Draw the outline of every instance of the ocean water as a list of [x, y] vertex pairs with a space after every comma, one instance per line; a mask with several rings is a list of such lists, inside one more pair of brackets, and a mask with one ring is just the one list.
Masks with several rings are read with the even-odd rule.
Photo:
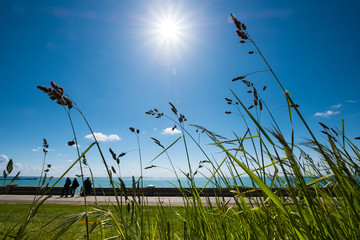
[[[153, 185], [156, 187], [170, 187], [179, 186], [177, 179], [173, 177], [157, 177], [143, 177], [143, 186]], [[40, 177], [28, 176], [23, 176], [18, 179], [12, 182], [12, 184], [16, 184], [19, 186], [38, 186]], [[106, 177], [94, 177], [94, 183], [93, 183], [95, 187], [110, 187], [110, 180]], [[195, 183], [197, 187], [204, 187], [206, 184], [206, 187], [214, 187], [214, 184], [211, 183], [207, 184], [208, 180], [204, 177], [195, 178]], [[241, 177], [241, 182], [237, 180], [236, 184], [242, 186], [253, 186], [252, 180], [248, 177]], [[132, 177], [124, 177], [122, 179], [127, 187], [131, 187], [133, 182]], [[190, 185], [185, 178], [181, 178], [180, 180], [183, 187], [187, 187]], [[49, 186], [52, 186], [59, 178], [54, 177], [51, 181], [46, 180], [45, 185], [49, 182]], [[9, 184], [12, 180], [6, 180], [0, 179], [0, 185], [4, 185]], [[61, 179], [55, 186], [63, 186], [65, 182], [65, 179]], [[234, 185], [234, 180], [228, 178], [229, 182]], [[313, 181], [307, 178], [305, 180], [307, 183]], [[271, 180], [267, 180], [267, 185], [270, 185]], [[77, 178], [81, 186], [81, 178]], [[277, 183], [276, 187], [285, 187], [278, 184]], [[225, 187], [225, 183], [221, 183], [221, 186]], [[118, 182], [117, 178], [114, 180]], [[135, 178], [136, 181], [139, 178]], [[70, 179], [73, 180], [73, 178]]]

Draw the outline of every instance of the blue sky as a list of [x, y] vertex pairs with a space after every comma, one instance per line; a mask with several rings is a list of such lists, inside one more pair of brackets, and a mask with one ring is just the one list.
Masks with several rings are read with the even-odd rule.
[[[300, 108], [309, 125], [317, 132], [321, 131], [318, 121], [335, 128], [341, 128], [341, 120], [345, 118], [345, 128], [349, 138], [360, 137], [358, 125], [360, 119], [359, 96], [359, 55], [360, 3], [356, 1], [178, 1], [14, 1], [5, 0], [0, 2], [0, 79], [1, 83], [0, 106], [0, 168], [5, 166], [11, 157], [23, 175], [39, 175], [43, 157], [41, 150], [42, 139], [46, 138], [50, 146], [46, 161], [52, 165], [51, 175], [59, 176], [76, 158], [76, 149], [66, 145], [73, 138], [69, 121], [64, 110], [34, 86], [39, 85], [50, 86], [50, 81], [54, 81], [65, 89], [66, 93], [73, 97], [88, 119], [93, 129], [102, 139], [101, 145], [110, 165], [115, 165], [108, 150], [109, 146], [117, 153], [128, 152], [121, 160], [121, 171], [123, 176], [140, 175], [136, 136], [128, 130], [130, 126], [140, 130], [140, 139], [143, 162], [145, 167], [161, 150], [149, 137], [156, 137], [165, 147], [179, 137], [179, 133], [163, 131], [174, 126], [168, 119], [155, 119], [144, 114], [148, 110], [156, 108], [168, 115], [172, 114], [168, 102], [172, 102], [188, 119], [187, 123], [197, 124], [226, 137], [233, 138], [233, 131], [241, 135], [247, 130], [239, 115], [225, 115], [224, 111], [234, 111], [223, 98], [231, 96], [230, 89], [234, 90], [249, 106], [252, 99], [241, 82], [230, 82], [234, 77], [265, 68], [257, 53], [250, 56], [247, 52], [255, 49], [249, 44], [240, 44], [229, 16], [230, 12], [246, 24], [248, 31], [261, 49], [282, 82]], [[284, 96], [269, 73], [259, 73], [248, 78], [260, 88], [266, 84], [267, 89], [262, 96], [286, 133], [289, 127]], [[81, 152], [92, 142], [86, 137], [89, 132], [78, 114], [74, 110], [73, 115]], [[186, 170], [187, 166], [183, 144], [178, 143], [168, 152], [176, 167]], [[94, 149], [86, 155], [95, 176], [104, 176], [105, 172], [98, 153]], [[174, 176], [166, 168], [154, 168], [143, 172], [145, 176]], [[190, 143], [190, 157], [194, 167], [205, 157]], [[221, 161], [219, 150], [205, 145], [211, 141], [201, 134], [201, 145]], [[295, 120], [297, 142], [308, 136], [299, 121]], [[175, 35], [169, 36], [162, 29], [168, 20], [176, 25]], [[167, 158], [159, 158], [151, 164], [169, 167]], [[198, 140], [198, 135], [192, 127], [186, 126]], [[69, 176], [79, 174], [78, 168], [74, 168]], [[272, 127], [264, 114], [262, 121]]]

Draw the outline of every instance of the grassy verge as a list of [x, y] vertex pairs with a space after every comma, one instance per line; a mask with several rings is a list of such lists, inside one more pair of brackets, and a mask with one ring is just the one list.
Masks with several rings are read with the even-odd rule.
[[[84, 211], [84, 206], [80, 205], [58, 204], [43, 204], [34, 218], [30, 227], [31, 229], [28, 233], [30, 237], [29, 239], [50, 239], [54, 238], [64, 225], [68, 224], [69, 220], [74, 216], [81, 215]], [[181, 207], [165, 207], [160, 208], [156, 206], [146, 206], [144, 209], [144, 215], [146, 215], [144, 225], [151, 228], [155, 224], [161, 219], [165, 218], [169, 221], [172, 228], [173, 234], [182, 238], [183, 222], [177, 217], [178, 215], [183, 216], [185, 213], [185, 208]], [[15, 226], [14, 230], [18, 230], [20, 226], [19, 223], [24, 220], [27, 212], [31, 206], [31, 204], [0, 204], [0, 232], [6, 232], [7, 229]], [[77, 239], [86, 234], [86, 223], [84, 220], [80, 220], [69, 228], [59, 239]], [[114, 225], [105, 222], [102, 227], [92, 232], [90, 236], [91, 239], [106, 239], [107, 237], [116, 235], [116, 229]], [[93, 208], [89, 211], [96, 211], [97, 208], [111, 212], [115, 212], [115, 206], [101, 205]], [[126, 212], [123, 217], [130, 222], [133, 217], [131, 211]], [[94, 214], [93, 218], [89, 218], [89, 224], [90, 226], [97, 220]], [[158, 234], [153, 237], [159, 238]]]

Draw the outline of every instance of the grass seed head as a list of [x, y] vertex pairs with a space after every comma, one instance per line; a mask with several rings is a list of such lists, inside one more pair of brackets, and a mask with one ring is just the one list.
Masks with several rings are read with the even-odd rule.
[[152, 141], [153, 139], [155, 143], [159, 146], [164, 149], [164, 147], [160, 142], [160, 141], [152, 137], [151, 136]]
[[37, 88], [44, 92], [44, 93], [48, 93], [51, 92], [51, 88], [39, 85], [37, 85], [36, 88]]
[[13, 169], [13, 161], [14, 160], [10, 159], [7, 165], [6, 169], [9, 175], [12, 171]]
[[177, 110], [174, 105], [170, 102], [168, 103], [171, 105], [171, 109], [176, 116], [177, 114]]
[[324, 124], [320, 122], [318, 123], [325, 129], [329, 130], [329, 127], [328, 127]]
[[245, 78], [247, 76], [241, 76], [237, 77], [231, 80], [234, 81], [241, 80]]
[[69, 110], [73, 107], [73, 103], [72, 102], [69, 98], [65, 97], [64, 98], [65, 102], [69, 109]]
[[58, 91], [62, 94], [63, 94], [64, 90], [63, 88], [58, 85], [53, 81], [50, 82], [50, 83], [53, 88]]
[[125, 196], [125, 200], [128, 200], [128, 195], [126, 186], [124, 182], [121, 178], [118, 178], [120, 182], [122, 192], [123, 192]]
[[239, 37], [244, 40], [248, 39], [248, 38], [245, 32], [244, 32], [240, 30], [236, 30], [236, 32]]
[[179, 121], [180, 123], [186, 121], [187, 121], [187, 120], [183, 114], [180, 114]]
[[43, 142], [43, 146], [44, 148], [48, 148], [49, 146], [46, 139], [44, 137]]
[[156, 167], [156, 165], [151, 165], [144, 168], [145, 169], [150, 169]]
[[241, 23], [241, 28], [244, 30], [246, 30], [246, 27], [244, 23]]
[[114, 160], [116, 160], [116, 155], [114, 151], [110, 148], [109, 147], [109, 152], [110, 152]]
[[232, 21], [233, 21], [235, 25], [238, 30], [241, 30], [241, 22], [235, 17], [234, 17], [232, 13], [230, 15], [232, 19]]

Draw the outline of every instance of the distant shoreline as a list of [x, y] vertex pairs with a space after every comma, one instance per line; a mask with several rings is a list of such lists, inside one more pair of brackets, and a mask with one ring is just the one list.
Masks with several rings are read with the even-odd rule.
[[[217, 179], [217, 183], [216, 185], [211, 182], [209, 183], [207, 178], [203, 177], [199, 177], [195, 178], [194, 182], [197, 187], [202, 188], [206, 186], [206, 188], [218, 187], [220, 186], [226, 188], [227, 185], [236, 186], [234, 185], [245, 187], [254, 187], [254, 183], [249, 176], [243, 176], [240, 178], [236, 178], [236, 181], [229, 177], [227, 180], [228, 184], [226, 184], [221, 180]], [[175, 187], [175, 188], [179, 186], [179, 180], [175, 177], [143, 177], [143, 186], [145, 187], [151, 185], [155, 186], [156, 188], [171, 187]], [[0, 186], [4, 185], [13, 184], [20, 186], [37, 187], [39, 184], [40, 176], [22, 176], [13, 181], [12, 182], [13, 177], [8, 177], [6, 181], [4, 181], [4, 178], [0, 178]], [[94, 177], [93, 187], [101, 188], [112, 187], [108, 177]], [[122, 177], [123, 183], [124, 181], [126, 187], [131, 187], [133, 184], [133, 177]], [[60, 177], [53, 177], [49, 182], [49, 178], [46, 179], [44, 185], [52, 186]], [[180, 179], [182, 187], [187, 187], [191, 185], [185, 177]], [[66, 177], [60, 180], [54, 187], [61, 187], [64, 185]], [[276, 183], [272, 186], [278, 188], [285, 187]], [[305, 178], [305, 182], [308, 183], [313, 180], [309, 178]], [[265, 182], [270, 188], [271, 180]], [[81, 186], [82, 185], [80, 176], [77, 178]], [[139, 178], [135, 176], [135, 182], [137, 182]], [[120, 181], [116, 178], [114, 178], [115, 181]], [[71, 181], [75, 177], [70, 177]], [[319, 184], [320, 186], [324, 186], [324, 184]], [[316, 179], [315, 177], [312, 179]]]

